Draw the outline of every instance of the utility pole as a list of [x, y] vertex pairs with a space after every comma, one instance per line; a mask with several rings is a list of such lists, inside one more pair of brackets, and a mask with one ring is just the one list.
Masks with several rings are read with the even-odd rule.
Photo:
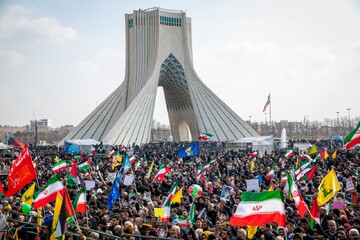
[[348, 119], [349, 133], [351, 130], [351, 123], [350, 112], [351, 108], [347, 108], [346, 110], [348, 111]]

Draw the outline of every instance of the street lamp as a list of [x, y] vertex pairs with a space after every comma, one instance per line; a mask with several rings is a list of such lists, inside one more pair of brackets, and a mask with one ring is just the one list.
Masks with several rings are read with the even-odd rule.
[[351, 131], [351, 123], [350, 112], [351, 108], [347, 108], [346, 110], [348, 111], [348, 121], [349, 127], [349, 131]]
[[337, 113], [337, 134], [340, 135], [339, 132], [339, 112], [335, 112]]

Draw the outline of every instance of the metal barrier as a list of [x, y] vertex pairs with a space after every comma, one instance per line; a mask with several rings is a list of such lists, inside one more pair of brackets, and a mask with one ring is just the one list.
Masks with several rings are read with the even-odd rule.
[[[76, 225], [72, 223], [68, 224], [69, 226], [83, 230], [94, 232], [110, 238], [113, 239], [124, 239], [124, 237], [132, 237], [140, 239], [149, 239], [170, 240], [176, 240], [173, 238], [165, 238], [152, 236], [140, 235], [131, 234], [127, 234], [123, 232], [123, 225], [122, 228], [122, 232], [121, 236], [117, 236], [110, 234], [94, 229], [88, 228], [81, 226], [76, 226]], [[43, 225], [39, 225], [35, 223], [20, 221], [13, 219], [11, 219], [11, 221], [19, 223], [26, 225], [30, 225], [32, 226], [44, 228], [48, 228], [48, 226]], [[38, 218], [38, 217], [30, 214], [21, 213], [11, 210], [8, 211], [10, 212], [27, 216], [29, 216]], [[70, 231], [66, 231], [65, 235], [66, 234], [74, 236], [81, 237], [78, 233], [75, 233]], [[35, 235], [37, 235], [40, 233], [28, 231], [24, 231]], [[85, 238], [91, 240], [95, 240], [97, 239], [89, 238], [91, 237], [87, 237]], [[9, 230], [5, 230], [2, 232], [9, 232]], [[45, 217], [39, 217], [41, 218], [43, 219]]]

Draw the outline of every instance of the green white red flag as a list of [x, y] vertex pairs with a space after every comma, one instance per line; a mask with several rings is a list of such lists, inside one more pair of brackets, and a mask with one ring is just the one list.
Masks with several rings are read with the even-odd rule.
[[78, 195], [75, 200], [73, 204], [74, 208], [77, 213], [83, 213], [87, 212], [87, 208], [86, 193], [85, 187], [82, 187], [78, 194]]
[[274, 167], [272, 167], [268, 173], [267, 173], [265, 177], [266, 179], [270, 179], [275, 173]]
[[162, 164], [161, 167], [157, 174], [156, 175], [153, 180], [153, 182], [157, 180], [161, 182], [162, 182], [166, 175], [171, 172], [171, 171], [168, 166], [165, 166], [165, 168]]
[[304, 217], [305, 214], [308, 209], [308, 208], [306, 204], [303, 199], [301, 194], [297, 187], [292, 178], [288, 173], [287, 175], [288, 179], [289, 189], [290, 193], [293, 198], [298, 211], [301, 218]]
[[344, 140], [344, 141], [346, 144], [345, 146], [347, 150], [359, 144], [360, 142], [360, 121], [355, 128], [352, 131]]
[[282, 193], [279, 191], [269, 191], [267, 192], [243, 192], [242, 195], [241, 201], [238, 205], [237, 209], [233, 216], [230, 219], [230, 224], [233, 226], [260, 226], [272, 222], [276, 222], [280, 226], [286, 226], [286, 216], [284, 207], [284, 203]]
[[35, 210], [40, 207], [41, 207], [50, 202], [55, 201], [57, 192], [58, 193], [59, 191], [62, 196], [65, 192], [65, 188], [59, 176], [55, 175], [48, 181], [48, 182], [38, 193], [33, 203], [33, 207]]
[[55, 173], [59, 172], [59, 171], [67, 169], [67, 164], [65, 160], [58, 162], [53, 165], [52, 170]]
[[284, 155], [288, 160], [291, 156], [295, 155], [294, 154], [293, 150], [287, 150]]
[[178, 184], [176, 181], [171, 188], [167, 197], [165, 200], [164, 205], [163, 203], [162, 208], [164, 208], [164, 215], [161, 220], [163, 222], [168, 222], [170, 219], [170, 215], [171, 201], [173, 198], [175, 194], [176, 190], [176, 188]]

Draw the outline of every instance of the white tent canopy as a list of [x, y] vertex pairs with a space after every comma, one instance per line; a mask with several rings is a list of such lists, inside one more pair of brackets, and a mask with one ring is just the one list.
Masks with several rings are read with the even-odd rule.
[[271, 153], [274, 149], [274, 140], [272, 136], [262, 136], [258, 137], [247, 137], [242, 139], [236, 140], [233, 142], [240, 143], [252, 143], [252, 149], [253, 151], [257, 151], [259, 152], [259, 156], [262, 157], [264, 154], [266, 150], [267, 153]]
[[92, 139], [76, 139], [74, 140], [64, 140], [64, 143], [59, 142], [58, 146], [60, 146], [64, 145], [64, 149], [66, 148], [65, 152], [71, 146], [76, 148], [79, 152], [84, 153], [90, 153], [91, 151], [91, 146], [100, 144], [100, 142]]
[[0, 142], [0, 149], [9, 149], [12, 148], [8, 145], [2, 142]]

